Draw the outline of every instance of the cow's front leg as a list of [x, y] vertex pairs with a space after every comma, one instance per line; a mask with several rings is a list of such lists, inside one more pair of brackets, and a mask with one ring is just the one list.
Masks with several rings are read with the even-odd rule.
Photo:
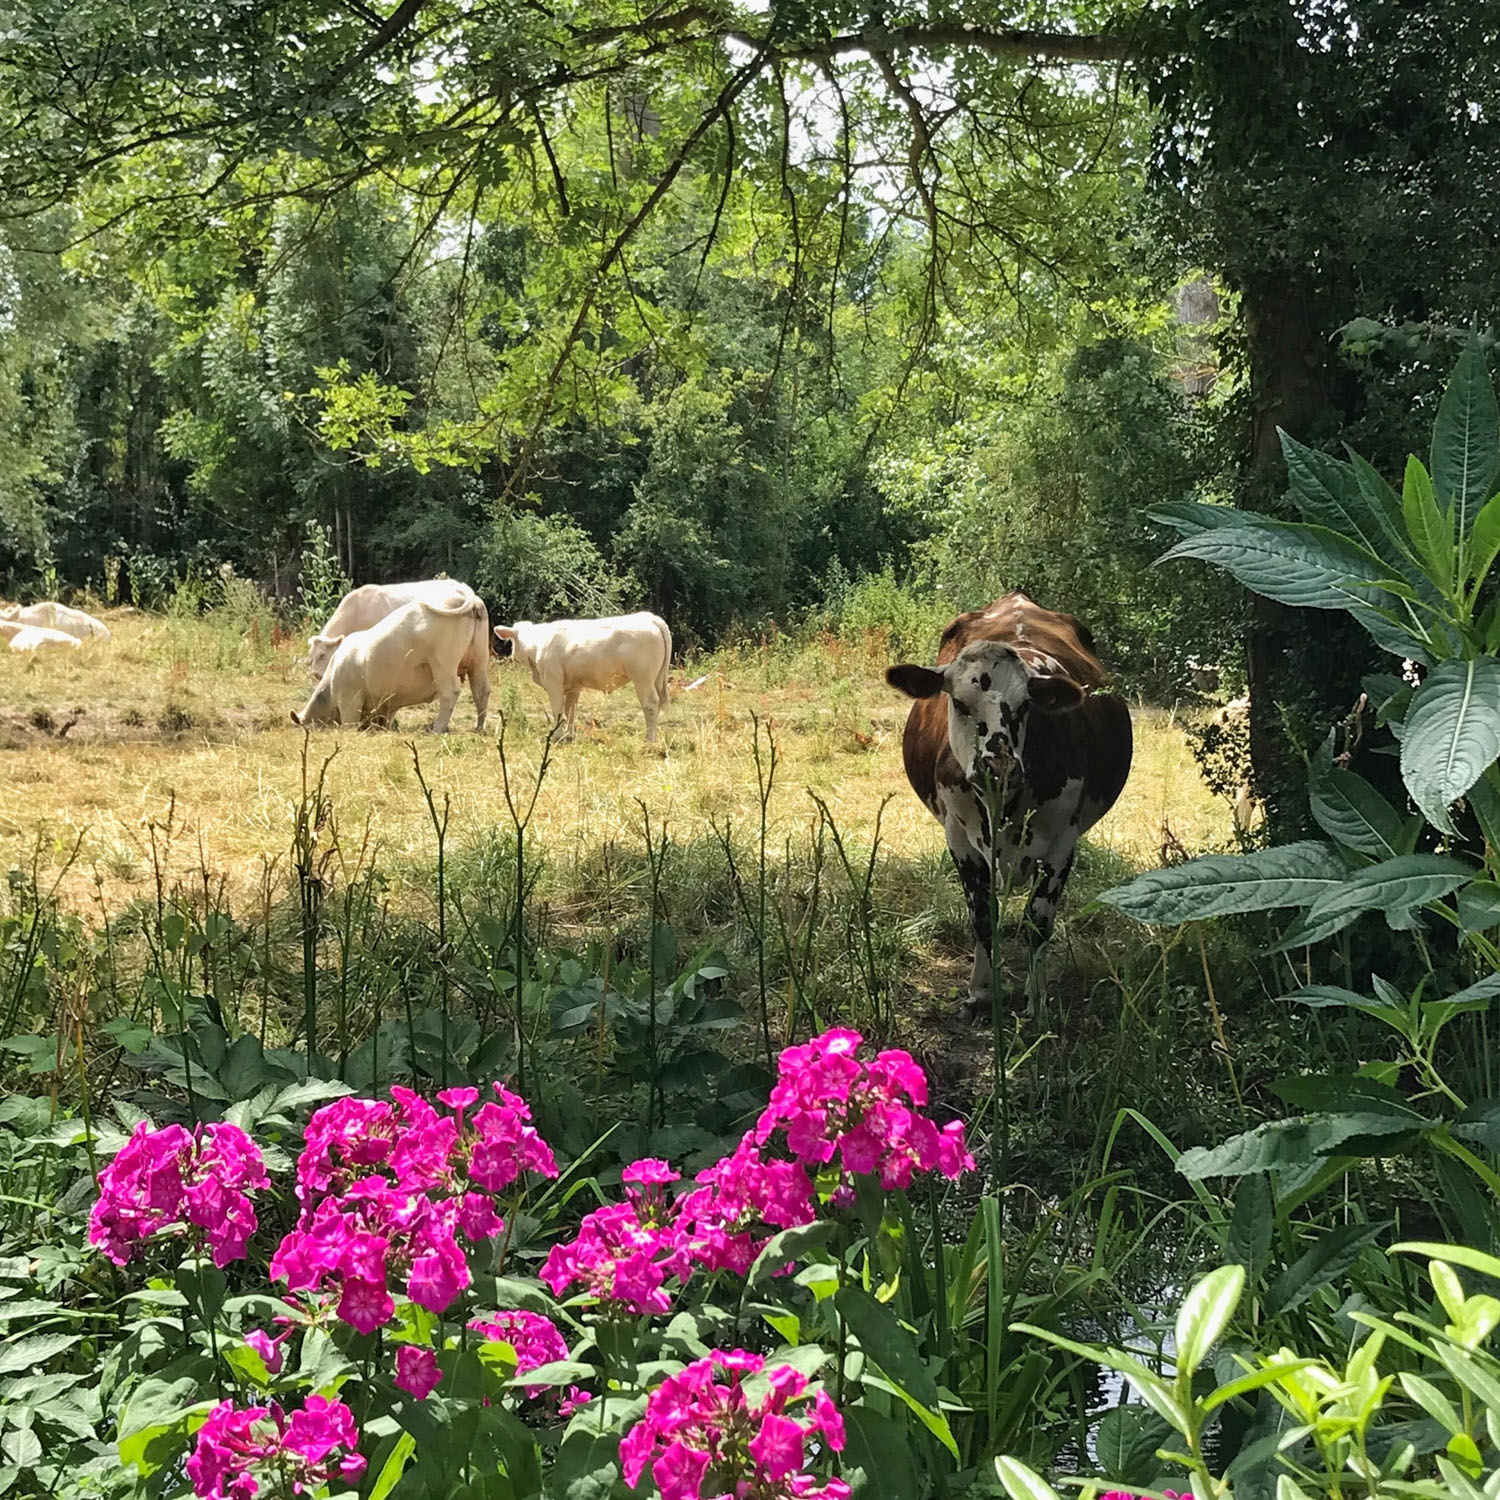
[[576, 734], [575, 723], [577, 708], [581, 689], [573, 688], [565, 691], [564, 700], [565, 729], [563, 738], [570, 742], [574, 739]]
[[986, 1018], [993, 1012], [993, 978], [992, 949], [994, 932], [992, 918], [992, 885], [989, 860], [971, 850], [956, 861], [969, 910], [974, 942], [974, 954], [970, 982], [970, 996], [964, 1008], [970, 1019]]

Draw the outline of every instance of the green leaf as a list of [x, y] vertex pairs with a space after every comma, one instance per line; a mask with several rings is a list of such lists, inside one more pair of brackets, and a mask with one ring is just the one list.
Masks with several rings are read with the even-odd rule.
[[1317, 1361], [1309, 1359], [1291, 1359], [1267, 1365], [1217, 1387], [1203, 1401], [1204, 1410], [1212, 1411], [1220, 1405], [1260, 1389], [1302, 1369], [1315, 1365]]
[[1226, 1255], [1228, 1259], [1245, 1267], [1248, 1272], [1254, 1273], [1269, 1253], [1274, 1222], [1274, 1199], [1268, 1175], [1254, 1174], [1243, 1179], [1237, 1189], [1226, 1241]]
[[1098, 1463], [1105, 1476], [1118, 1483], [1146, 1486], [1155, 1478], [1160, 1466], [1154, 1455], [1172, 1437], [1172, 1429], [1165, 1420], [1142, 1405], [1120, 1404], [1106, 1413], [1097, 1429], [1094, 1446]]
[[1361, 1139], [1376, 1140], [1407, 1135], [1427, 1122], [1387, 1113], [1344, 1112], [1336, 1115], [1318, 1116], [1268, 1122], [1210, 1148], [1192, 1148], [1183, 1152], [1176, 1163], [1178, 1171], [1191, 1180], [1215, 1176], [1238, 1177], [1287, 1167], [1304, 1167]]
[[408, 1460], [415, 1450], [416, 1443], [411, 1433], [403, 1431], [396, 1435], [395, 1444], [376, 1475], [366, 1500], [385, 1500], [400, 1478]]
[[1439, 507], [1431, 479], [1426, 469], [1414, 455], [1408, 459], [1403, 486], [1403, 515], [1406, 528], [1416, 554], [1425, 566], [1438, 590], [1445, 596], [1452, 595], [1454, 579], [1454, 525], [1452, 517]]
[[582, 1425], [571, 1425], [547, 1471], [544, 1493], [551, 1500], [608, 1500], [614, 1491], [619, 1474], [619, 1433], [596, 1433]]
[[1059, 1500], [1057, 1493], [1044, 1479], [1018, 1460], [1005, 1456], [1001, 1456], [994, 1459], [996, 1473], [1011, 1500]]
[[1262, 1311], [1265, 1317], [1273, 1318], [1300, 1307], [1316, 1291], [1343, 1276], [1368, 1246], [1372, 1245], [1390, 1226], [1391, 1220], [1367, 1224], [1353, 1223], [1339, 1225], [1323, 1233], [1315, 1244], [1282, 1271], [1268, 1287], [1262, 1300]]
[[921, 1355], [913, 1335], [904, 1328], [891, 1310], [858, 1286], [846, 1285], [834, 1298], [834, 1304], [868, 1357], [875, 1362], [889, 1379], [934, 1413], [940, 1408], [936, 1383]]
[[1408, 1398], [1425, 1411], [1451, 1434], [1463, 1430], [1463, 1424], [1451, 1402], [1428, 1381], [1410, 1371], [1403, 1371], [1398, 1374], [1398, 1379]]
[[1309, 782], [1310, 810], [1319, 827], [1339, 844], [1378, 859], [1391, 858], [1406, 852], [1403, 818], [1371, 784], [1358, 774], [1336, 765], [1315, 766]]
[[1379, 498], [1373, 498], [1361, 483], [1354, 467], [1328, 454], [1306, 447], [1278, 428], [1292, 495], [1305, 520], [1356, 540], [1371, 553], [1404, 574], [1412, 561], [1397, 532], [1388, 528]]
[[1500, 1257], [1467, 1247], [1439, 1242], [1415, 1241], [1403, 1241], [1390, 1246], [1391, 1253], [1413, 1254], [1466, 1267], [1500, 1282]]
[[48, 1333], [30, 1336], [0, 1346], [0, 1374], [8, 1374], [30, 1369], [51, 1359], [79, 1342], [82, 1336], [78, 1334]]
[[1140, 921], [1168, 924], [1215, 916], [1311, 904], [1321, 895], [1342, 885], [1348, 872], [1332, 846], [1316, 841], [1306, 841], [1240, 855], [1209, 855], [1150, 872], [1104, 893], [1098, 898]]
[[826, 1243], [832, 1236], [837, 1226], [831, 1219], [783, 1230], [772, 1236], [752, 1264], [746, 1284], [753, 1288], [770, 1279], [789, 1264], [793, 1264], [810, 1250]]
[[1500, 552], [1500, 494], [1496, 494], [1484, 503], [1474, 521], [1467, 552], [1466, 567], [1471, 581], [1472, 595], [1476, 596]]
[[1444, 661], [1432, 670], [1415, 694], [1404, 720], [1400, 754], [1401, 775], [1416, 804], [1435, 827], [1451, 833], [1447, 809], [1454, 800], [1465, 795], [1488, 766], [1500, 756], [1500, 660], [1486, 656], [1467, 661]]
[[1379, 555], [1411, 559], [1411, 552], [1406, 536], [1401, 495], [1363, 458], [1348, 448], [1351, 468], [1357, 484], [1369, 510], [1389, 544], [1389, 548], [1371, 548]]
[[1178, 1312], [1175, 1325], [1177, 1366], [1179, 1371], [1196, 1372], [1229, 1323], [1242, 1298], [1246, 1277], [1244, 1265], [1232, 1264], [1218, 1268], [1202, 1278], [1190, 1289]]
[[1344, 925], [1365, 911], [1375, 910], [1400, 915], [1450, 894], [1475, 876], [1474, 866], [1448, 857], [1430, 854], [1402, 855], [1357, 871], [1339, 885], [1323, 892], [1310, 906], [1306, 919], [1309, 925], [1325, 925], [1333, 920]]
[[912, 1457], [912, 1448], [903, 1425], [886, 1414], [863, 1405], [843, 1407], [847, 1443], [841, 1457], [842, 1476], [850, 1484], [854, 1500], [917, 1500], [923, 1492]]
[[1224, 569], [1253, 592], [1295, 607], [1345, 610], [1358, 605], [1391, 608], [1397, 601], [1378, 585], [1390, 577], [1391, 570], [1370, 553], [1324, 527], [1278, 521], [1241, 512], [1233, 525], [1215, 527], [1185, 538], [1158, 559], [1158, 563], [1193, 557]]
[[1475, 880], [1458, 891], [1457, 908], [1461, 933], [1466, 935], [1490, 930], [1500, 926], [1500, 883], [1488, 880]]
[[1500, 412], [1478, 340], [1471, 336], [1462, 352], [1439, 405], [1431, 445], [1431, 471], [1436, 493], [1444, 508], [1454, 512], [1460, 538], [1467, 535], [1470, 521], [1493, 490], [1500, 453]]
[[862, 1378], [862, 1384], [869, 1389], [880, 1390], [894, 1396], [906, 1405], [916, 1417], [951, 1454], [956, 1461], [961, 1461], [960, 1451], [947, 1419], [942, 1413], [926, 1407], [908, 1391], [881, 1377], [872, 1373], [867, 1369]]

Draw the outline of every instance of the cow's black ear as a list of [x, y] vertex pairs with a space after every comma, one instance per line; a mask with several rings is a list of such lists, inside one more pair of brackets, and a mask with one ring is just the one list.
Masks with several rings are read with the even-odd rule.
[[913, 664], [899, 664], [888, 668], [885, 675], [887, 683], [907, 696], [916, 699], [928, 699], [943, 691], [945, 683], [944, 675], [939, 671]]
[[1078, 708], [1084, 700], [1084, 693], [1080, 686], [1067, 677], [1059, 675], [1040, 675], [1030, 678], [1029, 697], [1032, 704], [1044, 713], [1064, 713]]

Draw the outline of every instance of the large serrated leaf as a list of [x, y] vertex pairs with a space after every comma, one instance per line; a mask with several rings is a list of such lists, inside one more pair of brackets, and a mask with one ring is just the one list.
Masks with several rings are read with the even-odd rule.
[[1429, 822], [1443, 831], [1452, 832], [1447, 810], [1453, 801], [1465, 795], [1500, 754], [1500, 660], [1486, 656], [1467, 661], [1445, 661], [1432, 670], [1414, 696], [1405, 716], [1400, 755], [1401, 773], [1410, 794]]
[[1313, 1246], [1284, 1269], [1268, 1287], [1262, 1300], [1262, 1311], [1270, 1319], [1299, 1307], [1318, 1289], [1336, 1280], [1351, 1267], [1365, 1248], [1374, 1243], [1390, 1226], [1390, 1220], [1369, 1224], [1351, 1223], [1340, 1225], [1322, 1234]]
[[1385, 523], [1380, 500], [1365, 491], [1353, 466], [1302, 444], [1278, 428], [1292, 496], [1306, 520], [1357, 540], [1372, 554], [1397, 569], [1397, 576], [1409, 577], [1410, 555]]
[[1377, 910], [1391, 914], [1404, 914], [1452, 893], [1476, 875], [1474, 867], [1446, 856], [1420, 853], [1400, 856], [1364, 868], [1348, 876], [1341, 884], [1325, 891], [1314, 900], [1307, 914], [1308, 925], [1315, 927], [1350, 920], [1365, 911]]
[[1410, 1134], [1427, 1123], [1392, 1113], [1351, 1113], [1268, 1122], [1211, 1148], [1193, 1148], [1182, 1153], [1176, 1164], [1177, 1170], [1192, 1181], [1215, 1176], [1239, 1177], [1275, 1169], [1305, 1166], [1325, 1156], [1337, 1154], [1356, 1141], [1389, 1139]]
[[1103, 893], [1099, 899], [1141, 921], [1170, 924], [1201, 918], [1311, 904], [1323, 894], [1343, 885], [1348, 872], [1332, 846], [1316, 841], [1305, 841], [1237, 856], [1208, 855], [1145, 874]]
[[1340, 844], [1378, 859], [1387, 859], [1405, 853], [1403, 818], [1372, 785], [1358, 774], [1338, 766], [1328, 765], [1316, 769], [1309, 785], [1310, 810], [1322, 830]]
[[1182, 558], [1196, 558], [1222, 568], [1255, 593], [1295, 607], [1343, 610], [1357, 605], [1393, 608], [1398, 601], [1378, 585], [1393, 571], [1362, 548], [1326, 528], [1286, 522], [1241, 513], [1233, 526], [1218, 526], [1184, 538], [1157, 561], [1165, 562]]
[[1110, 1480], [1142, 1487], [1148, 1486], [1158, 1473], [1160, 1465], [1155, 1456], [1157, 1450], [1170, 1442], [1172, 1430], [1166, 1421], [1143, 1405], [1121, 1404], [1108, 1411], [1099, 1424], [1095, 1438], [1094, 1451], [1101, 1470]]
[[1403, 484], [1403, 513], [1405, 525], [1413, 547], [1438, 589], [1447, 595], [1452, 589], [1455, 572], [1455, 546], [1454, 521], [1451, 514], [1439, 505], [1430, 474], [1414, 455], [1408, 461]]
[[1444, 508], [1454, 512], [1460, 537], [1467, 535], [1470, 521], [1493, 491], [1497, 467], [1500, 463], [1500, 411], [1478, 341], [1471, 337], [1459, 358], [1440, 403], [1434, 427], [1430, 453], [1432, 477], [1437, 496]]

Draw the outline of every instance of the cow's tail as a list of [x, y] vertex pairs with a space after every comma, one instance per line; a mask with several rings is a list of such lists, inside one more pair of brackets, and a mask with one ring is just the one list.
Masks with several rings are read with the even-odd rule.
[[672, 650], [672, 639], [670, 630], [666, 623], [658, 617], [656, 623], [665, 647], [661, 665], [656, 680], [655, 686], [659, 706], [663, 708], [669, 704], [668, 679]]
[[477, 595], [466, 585], [454, 582], [455, 591], [461, 590], [464, 596], [463, 600], [456, 605], [450, 606], [437, 603], [425, 598], [418, 601], [426, 608], [438, 614], [449, 616], [460, 616], [467, 615], [477, 619], [485, 608]]

